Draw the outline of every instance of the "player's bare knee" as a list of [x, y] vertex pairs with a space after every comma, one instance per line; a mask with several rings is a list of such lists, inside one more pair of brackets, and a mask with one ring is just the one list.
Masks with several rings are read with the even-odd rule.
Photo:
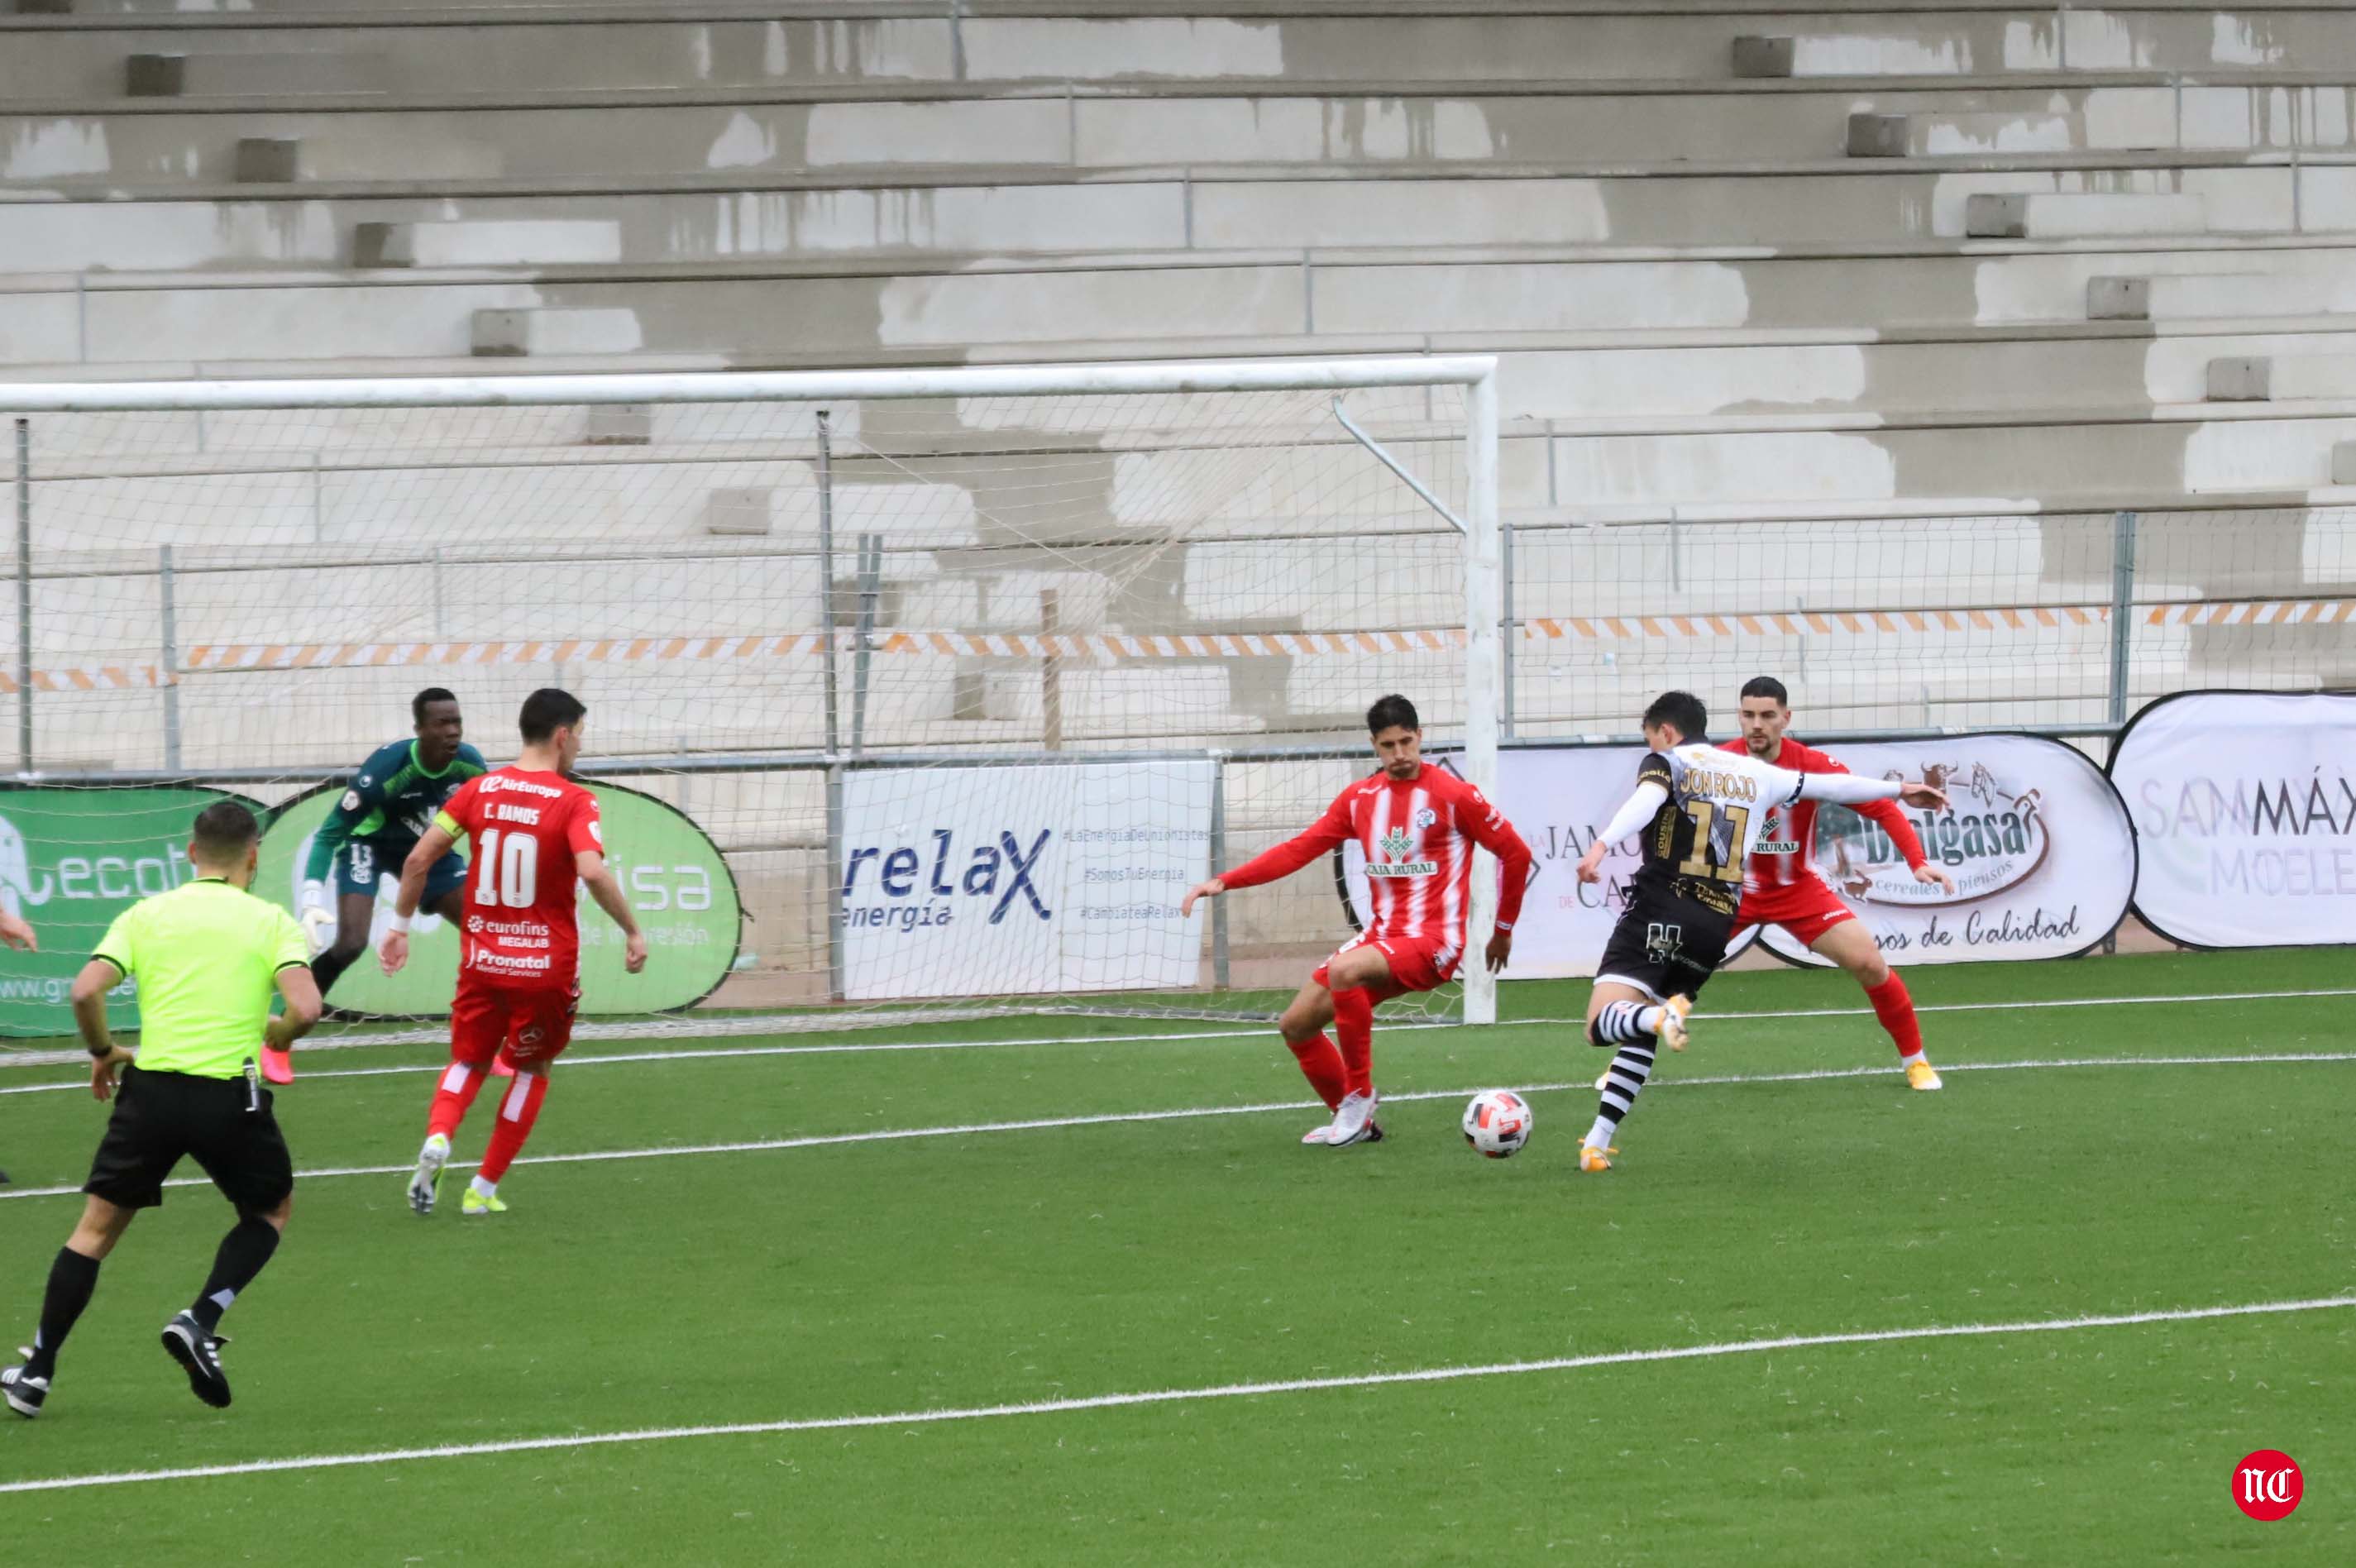
[[1877, 951], [1867, 956], [1852, 966], [1851, 972], [1865, 989], [1875, 989], [1886, 983], [1890, 976], [1891, 971], [1885, 958]]
[[1280, 1034], [1289, 1044], [1301, 1044], [1312, 1040], [1323, 1031], [1315, 1019], [1304, 1014], [1288, 1010], [1279, 1020]]
[[365, 930], [348, 939], [340, 929], [327, 950], [330, 957], [348, 964], [357, 960], [365, 950], [367, 943]]

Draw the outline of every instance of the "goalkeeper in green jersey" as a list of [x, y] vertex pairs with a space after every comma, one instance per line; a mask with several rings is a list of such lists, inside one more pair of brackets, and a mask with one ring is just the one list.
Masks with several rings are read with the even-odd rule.
[[[465, 783], [488, 770], [482, 754], [463, 741], [463, 722], [458, 699], [447, 689], [430, 686], [412, 698], [414, 738], [390, 743], [364, 760], [314, 836], [304, 873], [299, 915], [316, 953], [311, 966], [323, 997], [368, 946], [380, 876], [399, 877], [404, 861], [447, 800]], [[453, 922], [462, 919], [466, 862], [454, 851], [438, 860], [430, 873], [422, 907]], [[265, 1057], [263, 1066], [276, 1082], [286, 1063]]]

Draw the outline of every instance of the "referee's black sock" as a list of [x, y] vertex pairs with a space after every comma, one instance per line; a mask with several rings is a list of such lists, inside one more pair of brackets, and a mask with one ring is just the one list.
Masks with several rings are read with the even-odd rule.
[[91, 1298], [100, 1269], [100, 1261], [62, 1247], [53, 1262], [46, 1288], [37, 1334], [27, 1368], [32, 1375], [46, 1376], [52, 1374], [58, 1351]]
[[279, 1244], [280, 1230], [257, 1215], [245, 1215], [224, 1237], [219, 1248], [213, 1268], [198, 1300], [188, 1309], [207, 1335], [215, 1333], [222, 1314], [266, 1265]]
[[346, 953], [333, 948], [320, 953], [312, 960], [309, 966], [317, 987], [323, 997], [339, 977], [367, 949], [363, 947]]

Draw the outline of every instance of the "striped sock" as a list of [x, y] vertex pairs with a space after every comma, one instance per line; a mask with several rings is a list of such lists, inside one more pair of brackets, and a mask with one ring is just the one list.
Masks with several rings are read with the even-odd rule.
[[1590, 1024], [1589, 1036], [1591, 1044], [1601, 1047], [1653, 1039], [1659, 1019], [1659, 1007], [1624, 1000], [1607, 1003]]
[[1608, 1002], [1590, 1025], [1590, 1036], [1596, 1045], [1617, 1045], [1600, 1095], [1598, 1115], [1584, 1141], [1594, 1147], [1610, 1147], [1617, 1129], [1648, 1079], [1656, 1058], [1653, 1044], [1661, 1009], [1628, 1001]]
[[1655, 1052], [1647, 1047], [1631, 1045], [1622, 1047], [1612, 1058], [1599, 1101], [1599, 1114], [1585, 1141], [1597, 1146], [1609, 1146], [1615, 1131], [1648, 1079], [1655, 1062]]

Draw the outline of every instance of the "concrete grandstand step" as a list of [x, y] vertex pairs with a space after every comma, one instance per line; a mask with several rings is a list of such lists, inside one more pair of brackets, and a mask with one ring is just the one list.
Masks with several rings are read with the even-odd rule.
[[[842, 188], [831, 181], [785, 180], [750, 190], [733, 181], [671, 191], [330, 199], [241, 189], [233, 199], [16, 199], [0, 227], [0, 273], [319, 264], [349, 254], [361, 265], [633, 263], [642, 265], [896, 254], [938, 258], [1287, 249], [1610, 245], [1677, 248], [1722, 244], [1733, 236], [1756, 246], [1889, 245], [1962, 236], [1978, 182], [2129, 188], [2052, 208], [2031, 197], [2029, 209], [2098, 234], [2156, 230], [2174, 212], [2200, 208], [2218, 233], [2287, 234], [2297, 209], [2290, 168], [2233, 167], [1968, 176], [1857, 171], [1834, 179], [1799, 173], [1598, 178], [1505, 171], [1435, 173], [1429, 177], [1284, 177], [1289, 170], [1202, 176], [1142, 172], [1076, 182], [1065, 173], [1008, 184], [1009, 171], [940, 171], [905, 184]], [[2160, 182], [2185, 186], [2189, 194], [2147, 201], [2133, 188]]]
[[1500, 334], [1580, 334], [1598, 343], [1643, 333], [1708, 340], [1730, 335], [2084, 322], [2091, 279], [2131, 274], [2159, 285], [2162, 313], [2172, 304], [2167, 280], [2231, 266], [2266, 267], [2276, 283], [2200, 302], [2200, 317], [2285, 316], [2277, 302], [2304, 298], [2307, 316], [2356, 310], [2356, 247], [2315, 242], [2243, 252], [2203, 244], [2031, 249], [2014, 253], [1720, 251], [1715, 252], [1421, 252], [1130, 256], [1102, 260], [856, 261], [821, 266], [584, 269], [523, 278], [496, 270], [396, 271], [359, 277], [339, 268], [336, 236], [327, 232], [313, 271], [275, 275], [227, 272], [0, 277], [0, 350], [13, 363], [281, 362], [462, 359], [471, 354], [474, 311], [540, 307], [636, 309], [649, 354], [742, 363], [908, 362], [991, 344], [1012, 355], [1100, 357], [1089, 345], [1119, 341], [1146, 355], [1169, 351], [1245, 352], [1271, 341], [1305, 353], [1323, 342], [1460, 349], [1491, 346]]
[[619, 224], [591, 219], [426, 221], [423, 222], [363, 221], [355, 228], [352, 256], [356, 268], [596, 264], [623, 259]]
[[12, 33], [0, 54], [0, 99], [74, 97], [101, 102], [123, 93], [125, 56], [184, 57], [182, 95], [190, 100], [261, 95], [287, 102], [328, 93], [471, 92], [509, 96], [557, 87], [609, 89], [827, 81], [844, 79], [948, 81], [957, 75], [951, 25], [944, 12], [928, 18], [862, 17], [693, 22], [654, 19], [554, 26], [509, 23], [381, 27], [213, 27], [195, 31], [29, 29]]
[[2322, 68], [2329, 62], [2356, 59], [2356, 38], [2333, 7], [2239, 8], [2122, 6], [2015, 11], [1938, 10], [1778, 17], [1771, 28], [1750, 27], [1730, 46], [1729, 69], [1753, 76], [1953, 75], [1991, 71], [2093, 71], [2138, 68], [2186, 72], [2235, 66]]
[[[1503, 81], [1573, 73], [1594, 80], [1721, 81], [1728, 77], [1737, 38], [1761, 31], [1761, 10], [1676, 11], [1634, 5], [1580, 12], [1363, 11], [1361, 15], [1179, 11], [1150, 15], [879, 15], [850, 6], [832, 20], [804, 14], [766, 20], [666, 16], [653, 7], [611, 20], [552, 8], [541, 17], [425, 19], [396, 27], [238, 25], [237, 17], [205, 18], [205, 27], [24, 28], [0, 54], [0, 96], [112, 95], [126, 52], [187, 52], [191, 96], [224, 90], [242, 70], [229, 56], [294, 54], [269, 70], [272, 91], [297, 95], [359, 76], [374, 91], [509, 91], [774, 81], [991, 79], [1095, 81], [1183, 77], [1252, 81], [1381, 80]], [[2320, 70], [2356, 64], [2356, 41], [2328, 8], [2222, 19], [2201, 12], [2091, 11], [2044, 8], [1789, 15], [1793, 75], [1912, 76], [2138, 70], [2185, 72], [2252, 65]]]
[[2356, 412], [2346, 417], [1897, 428], [1867, 432], [1729, 432], [1649, 435], [1566, 435], [1552, 442], [1549, 504], [1574, 507], [1649, 504], [1867, 503], [1907, 498], [1985, 499], [1992, 510], [2009, 510], [2028, 497], [2051, 509], [2072, 499], [2161, 486], [2194, 492], [2300, 489], [2333, 485], [2333, 447], [2356, 436]]
[[[226, 182], [241, 136], [299, 139], [303, 178], [325, 182], [602, 178], [611, 183], [728, 171], [980, 165], [1094, 167], [1260, 164], [1511, 162], [1611, 166], [1723, 161], [1733, 150], [1752, 162], [1828, 158], [1839, 151], [1832, 129], [1860, 100], [1857, 91], [1501, 93], [1248, 97], [1192, 83], [1158, 84], [1151, 95], [1098, 89], [1078, 96], [1022, 84], [970, 83], [953, 98], [605, 105], [590, 113], [493, 106], [221, 113], [182, 110], [0, 115], [0, 182], [44, 184], [101, 178], [111, 185]], [[2286, 107], [2276, 88], [2243, 87], [1878, 91], [1850, 119], [1887, 140], [1871, 156], [1949, 156], [2201, 148], [2215, 152], [2356, 146], [2356, 120], [2319, 101], [2349, 89], [2300, 88]]]
[[2211, 359], [2207, 367], [2206, 396], [2214, 401], [2279, 401], [2337, 400], [2356, 397], [2356, 351], [2324, 353], [2293, 351], [2271, 355], [2240, 355]]
[[2356, 440], [2341, 442], [2334, 447], [2331, 459], [2331, 472], [2332, 483], [2342, 486], [2356, 485]]
[[2156, 321], [2315, 315], [2356, 311], [2356, 268], [2341, 267], [2298, 273], [2256, 270], [2189, 273], [2176, 275], [2094, 275], [2086, 284], [2086, 314], [2090, 319]]
[[2123, 193], [1979, 193], [1968, 198], [1965, 231], [1969, 236], [2003, 239], [2063, 239], [2130, 234], [2199, 234], [2210, 231], [2206, 204], [2199, 195]]
[[486, 309], [474, 312], [470, 334], [476, 357], [533, 357], [629, 354], [643, 347], [644, 336], [636, 312], [626, 308], [582, 309]]
[[1849, 114], [1847, 151], [1857, 157], [1956, 156], [2006, 153], [2057, 153], [2101, 150], [2252, 150], [2298, 145], [2342, 146], [2356, 135], [2356, 121], [2348, 113], [2346, 86], [2187, 85], [2173, 89], [2113, 88], [2037, 94], [1973, 94], [1974, 99], [2004, 101], [1909, 108], [1893, 94], [1878, 94], [1876, 105]]

